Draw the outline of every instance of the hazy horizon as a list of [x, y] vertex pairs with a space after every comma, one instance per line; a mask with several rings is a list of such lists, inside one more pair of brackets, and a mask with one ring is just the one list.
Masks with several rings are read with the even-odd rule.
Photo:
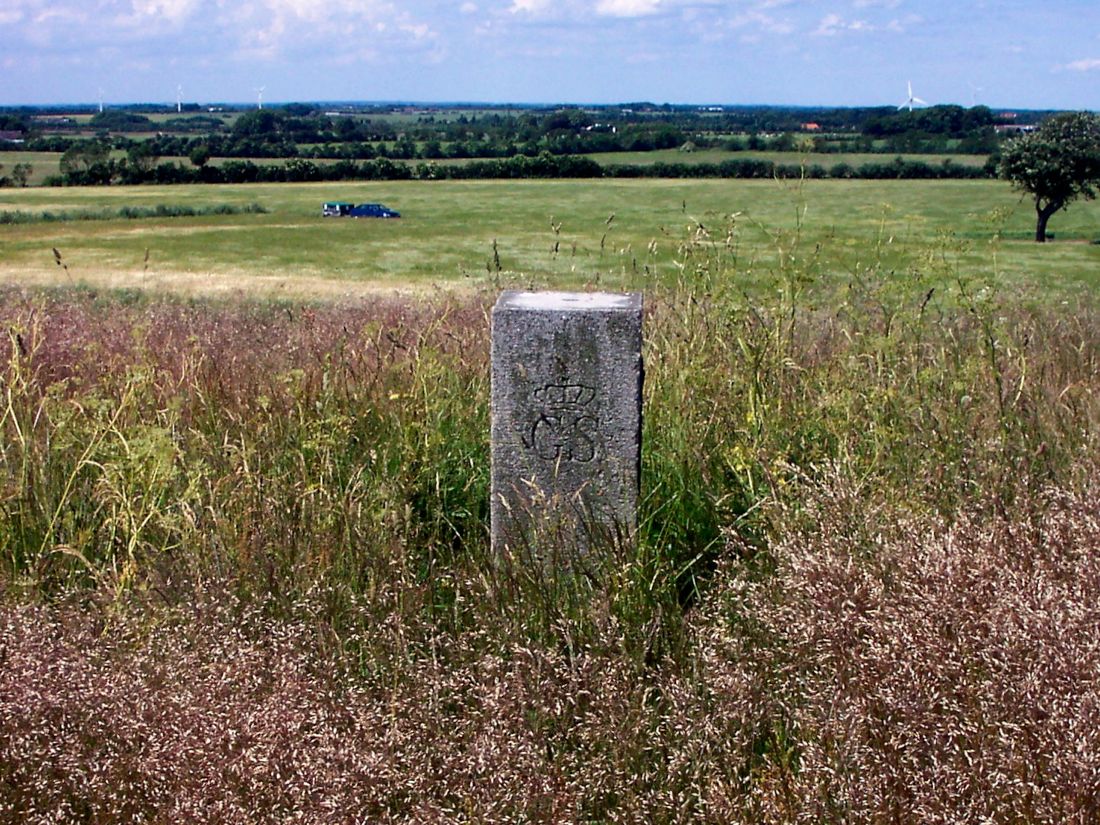
[[[430, 109], [551, 109], [556, 107], [586, 109], [626, 107], [637, 104], [650, 104], [657, 107], [668, 106], [680, 109], [703, 109], [715, 106], [727, 110], [765, 108], [770, 109], [816, 110], [829, 109], [870, 109], [874, 108], [903, 109], [889, 104], [845, 105], [817, 104], [779, 104], [766, 102], [728, 103], [709, 101], [676, 101], [642, 100], [603, 102], [566, 100], [542, 102], [520, 101], [458, 100], [338, 100], [312, 99], [272, 100], [264, 99], [262, 107], [274, 109], [294, 105], [309, 105], [319, 107], [404, 107]], [[257, 109], [257, 100], [227, 100], [185, 101], [183, 115], [205, 113], [208, 107], [227, 107], [234, 110]], [[41, 104], [12, 104], [0, 102], [0, 109], [85, 110], [97, 110], [99, 105], [98, 101], [61, 101]], [[104, 110], [150, 107], [176, 108], [175, 102], [142, 100], [103, 102]], [[1022, 113], [1029, 112], [1085, 111], [1100, 112], [1094, 109], [1083, 110], [1048, 107], [1038, 108], [980, 103], [995, 113], [1004, 112]], [[933, 105], [957, 105], [970, 109], [970, 103]], [[932, 107], [915, 105], [913, 111]]]

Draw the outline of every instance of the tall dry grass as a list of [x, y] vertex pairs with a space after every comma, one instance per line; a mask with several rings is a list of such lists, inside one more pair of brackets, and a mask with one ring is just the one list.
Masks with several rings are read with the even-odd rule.
[[132, 612], [105, 625], [86, 609], [8, 605], [0, 625], [0, 766], [0, 815], [5, 821], [386, 822], [644, 822], [1093, 822], [1100, 813], [1099, 651], [1097, 645], [1100, 521], [1095, 485], [1078, 495], [1047, 493], [1040, 522], [1025, 525], [967, 512], [950, 525], [866, 510], [858, 493], [839, 481], [807, 486], [803, 498], [817, 526], [791, 532], [773, 546], [775, 573], [763, 581], [727, 558], [689, 621], [690, 653], [653, 663], [640, 673], [617, 649], [619, 631], [608, 623], [596, 645], [574, 653], [517, 639], [486, 645], [485, 634], [473, 629], [411, 649], [397, 621], [363, 630], [396, 652], [390, 668], [366, 677], [331, 649], [321, 603], [300, 605], [299, 620], [273, 620], [262, 604], [243, 605], [224, 593], [200, 592], [195, 603], [155, 619]]
[[200, 303], [76, 292], [0, 295], [7, 345], [0, 371], [0, 589], [0, 818], [12, 821], [522, 821], [635, 822], [944, 821], [1087, 822], [1097, 818], [1096, 577], [1100, 327], [1090, 306], [1025, 306], [951, 270], [944, 255], [900, 262], [884, 241], [854, 273], [833, 274], [793, 235], [776, 234], [776, 269], [764, 274], [738, 258], [735, 227], [716, 240], [700, 226], [684, 243], [679, 284], [649, 294], [641, 535], [636, 548], [609, 548], [583, 577], [565, 579], [491, 557], [488, 546], [488, 296], [409, 304], [389, 300], [345, 305]]

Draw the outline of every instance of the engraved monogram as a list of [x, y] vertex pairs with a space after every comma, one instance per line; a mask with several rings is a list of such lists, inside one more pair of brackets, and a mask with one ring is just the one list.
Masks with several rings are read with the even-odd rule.
[[539, 406], [537, 416], [523, 437], [524, 445], [542, 459], [550, 461], [561, 460], [587, 464], [597, 458], [599, 420], [597, 415], [596, 388], [579, 384], [547, 384], [535, 390], [534, 397]]

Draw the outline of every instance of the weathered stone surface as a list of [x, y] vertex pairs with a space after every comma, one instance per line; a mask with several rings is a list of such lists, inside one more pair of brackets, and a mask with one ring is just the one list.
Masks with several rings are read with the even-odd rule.
[[544, 561], [574, 558], [608, 542], [633, 541], [636, 528], [640, 468], [642, 364], [641, 353], [642, 300], [640, 294], [503, 292], [492, 312], [492, 541], [495, 552], [528, 553]]

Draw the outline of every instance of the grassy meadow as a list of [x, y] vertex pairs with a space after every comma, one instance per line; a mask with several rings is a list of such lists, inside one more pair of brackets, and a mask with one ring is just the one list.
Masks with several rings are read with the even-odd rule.
[[[793, 236], [820, 247], [818, 266], [822, 282], [843, 285], [866, 261], [869, 247], [905, 256], [937, 255], [971, 273], [991, 275], [1021, 291], [1089, 291], [1100, 271], [1100, 209], [1094, 203], [1078, 203], [1051, 222], [1058, 241], [1043, 248], [1031, 243], [1033, 208], [1003, 183], [991, 181], [628, 181], [427, 182], [1, 190], [0, 213], [100, 213], [160, 204], [197, 208], [259, 204], [267, 214], [215, 215], [165, 219], [34, 222], [0, 226], [0, 279], [13, 284], [58, 284], [166, 288], [192, 293], [236, 291], [262, 295], [354, 294], [381, 289], [523, 284], [542, 287], [640, 288], [677, 281], [684, 237], [698, 231], [737, 254], [739, 276], [751, 289], [757, 269], [773, 270]], [[381, 201], [403, 213], [401, 221], [352, 221], [320, 218], [321, 201]], [[52, 250], [59, 250], [68, 269], [57, 266]]]
[[[1086, 202], [1054, 218], [1055, 243], [1032, 244], [1031, 206], [996, 182], [658, 181], [645, 180], [0, 190], [0, 212], [111, 213], [127, 205], [263, 206], [267, 212], [168, 218], [33, 221], [0, 226], [0, 432], [0, 820], [26, 822], [952, 822], [1089, 823], [1100, 819], [1100, 648], [1100, 311], [1094, 297], [1100, 261], [1100, 209]], [[502, 286], [643, 289], [646, 302], [642, 498], [637, 545], [602, 548], [573, 576], [489, 550], [489, 308]], [[321, 219], [321, 201], [384, 201], [405, 216], [392, 222]]]
[[31, 173], [28, 178], [28, 185], [34, 186], [41, 185], [49, 176], [59, 174], [61, 153], [51, 152], [11, 151], [0, 152], [0, 163], [3, 167], [0, 171], [0, 176], [10, 175], [12, 168], [17, 164], [30, 164], [32, 168]]

